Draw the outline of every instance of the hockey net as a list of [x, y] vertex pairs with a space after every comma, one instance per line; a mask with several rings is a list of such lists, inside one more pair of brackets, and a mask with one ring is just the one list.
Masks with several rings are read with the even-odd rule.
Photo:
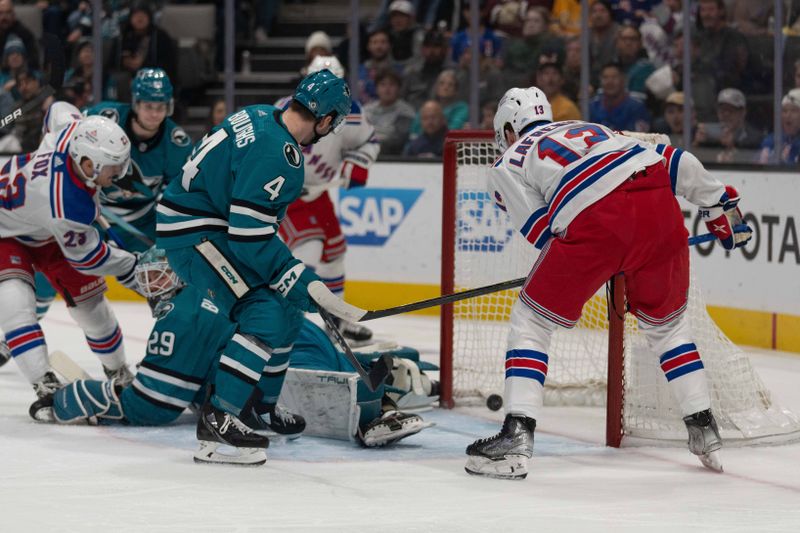
[[[624, 310], [624, 279], [620, 275], [585, 304], [581, 319], [573, 330], [558, 328], [551, 343], [545, 393], [545, 405], [606, 405], [607, 445], [619, 446], [622, 436], [656, 440], [686, 442], [686, 431], [681, 414], [658, 363], [658, 356], [651, 352], [633, 317], [617, 310]], [[442, 294], [450, 293], [527, 276], [538, 252], [511, 228], [507, 214], [495, 207], [486, 186], [487, 170], [500, 154], [494, 144], [492, 131], [450, 133], [445, 145], [444, 160]], [[800, 419], [774, 402], [745, 354], [723, 334], [708, 314], [695, 276], [692, 272], [688, 311], [693, 335], [709, 377], [713, 409], [723, 437], [729, 442], [756, 443], [783, 442], [800, 438]], [[509, 313], [518, 293], [514, 289], [464, 301], [442, 307], [441, 334], [442, 406], [482, 404], [490, 394], [503, 394], [504, 364]], [[606, 292], [615, 304], [609, 314]]]

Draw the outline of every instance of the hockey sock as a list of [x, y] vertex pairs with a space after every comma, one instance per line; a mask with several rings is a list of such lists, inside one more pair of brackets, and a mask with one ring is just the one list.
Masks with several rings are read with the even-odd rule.
[[34, 291], [30, 284], [20, 279], [8, 279], [0, 282], [0, 309], [0, 327], [5, 333], [5, 338], [12, 356], [25, 376], [31, 384], [40, 381], [49, 368], [47, 356], [47, 348], [43, 333], [38, 323], [35, 312], [35, 298]]
[[671, 389], [682, 410], [683, 415], [687, 416], [710, 408], [710, 398], [705, 370], [696, 346], [692, 341], [688, 320], [684, 312], [680, 317], [666, 325], [655, 326], [639, 321], [639, 327], [644, 332], [652, 350], [659, 356], [659, 362]]
[[543, 404], [543, 390], [548, 368], [548, 351], [552, 334], [556, 327], [555, 324], [535, 313], [518, 299], [512, 309], [510, 321], [511, 325], [505, 358], [505, 375], [504, 402], [506, 414], [524, 415], [535, 419]]
[[293, 347], [274, 349], [268, 364], [264, 366], [261, 377], [258, 384], [261, 394], [260, 404], [273, 404], [277, 403], [286, 375], [289, 365], [289, 355], [292, 348]]
[[343, 297], [345, 280], [344, 263], [344, 255], [341, 255], [331, 262], [325, 262], [320, 264], [316, 272], [331, 292], [341, 298]]
[[215, 380], [215, 393], [211, 399], [212, 404], [219, 409], [238, 416], [252, 394], [254, 389], [261, 379], [263, 370], [270, 362], [273, 350], [255, 336], [238, 332], [233, 335], [221, 354]]
[[98, 357], [104, 367], [110, 370], [117, 370], [125, 364], [125, 356], [122, 333], [112, 310], [105, 297], [101, 294], [90, 299], [79, 303], [73, 307], [67, 307], [70, 315], [84, 332], [89, 347]]

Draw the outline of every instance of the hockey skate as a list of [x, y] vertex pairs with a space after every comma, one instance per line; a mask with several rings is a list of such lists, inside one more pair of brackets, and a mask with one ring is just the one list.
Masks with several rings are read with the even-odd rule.
[[103, 367], [104, 372], [109, 381], [116, 379], [116, 384], [123, 387], [127, 386], [135, 379], [133, 374], [126, 364], [123, 364], [120, 368], [113, 370]]
[[383, 412], [381, 417], [375, 419], [366, 426], [363, 431], [359, 428], [357, 435], [359, 442], [366, 447], [381, 447], [395, 443], [404, 438], [418, 433], [424, 429], [435, 425], [430, 422], [425, 422], [419, 415], [406, 413], [394, 410]]
[[717, 424], [710, 410], [705, 410], [683, 418], [688, 432], [688, 447], [690, 452], [697, 455], [702, 464], [706, 467], [717, 472], [724, 472], [718, 450], [722, 448], [722, 443]]
[[359, 347], [368, 344], [372, 338], [373, 333], [370, 329], [362, 325], [344, 320], [334, 316], [334, 321], [345, 338], [350, 341], [353, 346]]
[[0, 368], [5, 364], [11, 359], [11, 355], [10, 350], [5, 340], [0, 340]]
[[242, 413], [242, 419], [259, 434], [270, 436], [280, 436], [292, 440], [299, 438], [306, 426], [305, 420], [302, 416], [290, 412], [277, 403], [270, 405], [263, 405], [257, 408], [255, 407], [250, 408], [247, 416]]
[[465, 467], [466, 472], [473, 475], [480, 475], [500, 479], [524, 479], [527, 475], [527, 460], [532, 457], [534, 434], [536, 422], [533, 418], [508, 414], [505, 418], [501, 431], [495, 436], [478, 440], [467, 447], [466, 452], [469, 458]]
[[38, 398], [29, 408], [29, 414], [34, 420], [42, 422], [54, 422], [53, 407], [53, 396], [56, 391], [63, 386], [53, 372], [48, 371], [44, 375], [41, 380], [33, 384], [34, 390]]
[[[199, 442], [199, 448], [194, 455], [194, 461], [198, 463], [225, 464], [248, 466], [256, 466], [264, 464], [267, 458], [265, 450], [269, 445], [269, 439], [256, 433], [237, 418], [230, 414], [218, 409], [209, 402], [204, 405], [197, 427], [197, 438]], [[232, 454], [227, 454], [217, 450], [221, 446], [230, 446], [236, 451]]]

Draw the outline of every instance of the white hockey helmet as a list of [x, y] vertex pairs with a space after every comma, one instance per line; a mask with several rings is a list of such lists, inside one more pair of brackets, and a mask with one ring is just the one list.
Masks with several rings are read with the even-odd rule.
[[91, 159], [93, 166], [93, 175], [85, 177], [92, 183], [99, 176], [104, 167], [111, 166], [116, 167], [113, 179], [118, 179], [127, 174], [130, 166], [130, 142], [124, 131], [116, 122], [101, 116], [94, 115], [82, 119], [72, 134], [69, 146], [69, 156], [79, 165], [84, 158]]
[[135, 270], [135, 278], [138, 284], [141, 294], [149, 300], [157, 299], [161, 300], [171, 298], [177, 290], [185, 285], [170, 266], [164, 250], [153, 246], [139, 256]]
[[504, 94], [499, 103], [493, 122], [496, 142], [500, 148], [504, 150], [508, 148], [504, 133], [506, 126], [510, 127], [518, 137], [523, 129], [531, 123], [541, 121], [552, 122], [553, 118], [551, 106], [543, 91], [535, 86], [527, 88], [511, 88]]
[[337, 78], [344, 78], [345, 74], [345, 70], [336, 56], [316, 56], [309, 65], [307, 69], [307, 74], [309, 74], [326, 69], [330, 70]]

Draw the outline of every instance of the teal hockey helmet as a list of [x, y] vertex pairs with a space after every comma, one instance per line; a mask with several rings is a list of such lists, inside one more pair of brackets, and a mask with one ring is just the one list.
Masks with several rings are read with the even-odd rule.
[[135, 278], [139, 286], [139, 292], [149, 300], [161, 300], [171, 298], [177, 290], [184, 286], [183, 282], [171, 268], [167, 259], [165, 250], [153, 246], [139, 256], [135, 270]]
[[329, 69], [324, 69], [306, 76], [297, 87], [293, 99], [307, 109], [319, 120], [328, 115], [333, 115], [332, 130], [334, 132], [340, 129], [351, 109], [351, 96], [349, 88], [345, 80], [336, 76]]
[[165, 71], [160, 68], [141, 68], [136, 74], [131, 86], [133, 108], [139, 102], [163, 102], [167, 104], [167, 116], [171, 115], [173, 111], [173, 87], [171, 82]]

